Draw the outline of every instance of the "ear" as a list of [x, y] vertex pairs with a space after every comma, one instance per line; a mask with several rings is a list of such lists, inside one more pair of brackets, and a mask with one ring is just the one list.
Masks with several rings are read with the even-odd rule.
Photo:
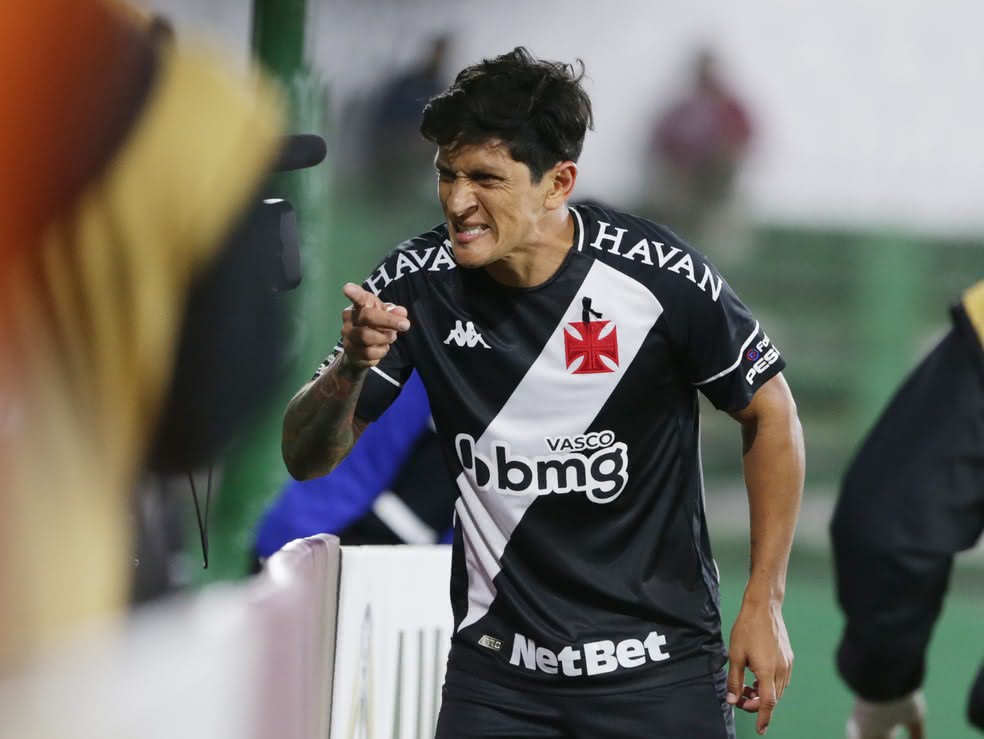
[[556, 165], [544, 175], [545, 198], [544, 207], [548, 210], [553, 210], [564, 206], [572, 193], [577, 176], [577, 165], [572, 161], [563, 161]]

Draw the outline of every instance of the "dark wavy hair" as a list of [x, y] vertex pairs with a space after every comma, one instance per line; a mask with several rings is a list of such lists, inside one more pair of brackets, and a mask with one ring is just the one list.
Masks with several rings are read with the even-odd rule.
[[424, 138], [440, 146], [474, 145], [497, 139], [504, 143], [513, 159], [529, 166], [533, 182], [539, 182], [547, 170], [560, 161], [579, 159], [586, 130], [592, 127], [591, 101], [581, 85], [585, 64], [579, 59], [575, 65], [536, 59], [524, 46], [510, 52], [463, 69], [449, 88], [431, 99], [424, 109], [420, 131]]

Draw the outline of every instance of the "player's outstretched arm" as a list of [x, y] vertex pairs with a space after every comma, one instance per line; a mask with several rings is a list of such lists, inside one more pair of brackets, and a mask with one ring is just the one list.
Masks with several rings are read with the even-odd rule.
[[[742, 426], [744, 475], [749, 498], [751, 531], [751, 568], [741, 608], [731, 633], [728, 702], [747, 711], [758, 713], [757, 730], [763, 735], [771, 720], [772, 713], [790, 680], [793, 656], [782, 613], [787, 566], [803, 488], [805, 459], [802, 431], [792, 396], [783, 377], [780, 373], [758, 390], [747, 408], [733, 415]], [[744, 685], [744, 673], [747, 666], [756, 677], [752, 686]]]
[[382, 302], [378, 297], [350, 282], [342, 290], [353, 304], [343, 311], [342, 343], [344, 349], [318, 377], [304, 386], [289, 402], [284, 418], [282, 434], [282, 454], [289, 473], [296, 479], [304, 480], [328, 474], [348, 453], [367, 424], [354, 416], [356, 404], [369, 368], [379, 363], [399, 334], [408, 330], [410, 326], [405, 308]]

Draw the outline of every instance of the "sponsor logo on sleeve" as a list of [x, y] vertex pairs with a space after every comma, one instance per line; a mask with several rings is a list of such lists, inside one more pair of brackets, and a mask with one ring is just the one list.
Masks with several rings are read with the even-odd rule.
[[758, 376], [764, 373], [773, 365], [777, 362], [780, 356], [778, 349], [772, 345], [768, 336], [763, 334], [763, 338], [752, 347], [747, 350], [745, 354], [744, 359], [752, 363], [746, 372], [745, 379], [748, 384], [752, 384]]

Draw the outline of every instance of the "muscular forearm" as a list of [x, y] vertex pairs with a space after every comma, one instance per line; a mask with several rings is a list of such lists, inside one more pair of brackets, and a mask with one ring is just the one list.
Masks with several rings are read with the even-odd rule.
[[750, 506], [751, 562], [746, 598], [781, 603], [784, 596], [787, 566], [801, 499], [804, 476], [804, 448], [801, 427], [791, 398], [783, 381], [782, 392], [771, 399], [766, 398], [760, 413], [755, 418], [743, 421], [744, 471]]
[[282, 454], [288, 470], [294, 479], [303, 480], [328, 474], [350, 451], [364, 426], [354, 417], [356, 403], [365, 380], [367, 368], [357, 367], [347, 361], [344, 354], [339, 354], [329, 367], [317, 378], [299, 391], [289, 403], [284, 418], [282, 436]]
[[[747, 408], [732, 415], [742, 424], [744, 471], [750, 506], [751, 530], [751, 563], [749, 579], [740, 611], [731, 632], [727, 703], [758, 714], [756, 724], [759, 734], [765, 733], [776, 705], [789, 683], [793, 661], [793, 654], [782, 614], [788, 560], [798, 513], [804, 476], [804, 454], [802, 434], [793, 399], [783, 377], [780, 373], [760, 387]], [[743, 682], [746, 667], [755, 674], [755, 682], [750, 687]]]
[[353, 304], [342, 311], [342, 350], [318, 377], [299, 391], [287, 406], [282, 430], [282, 454], [289, 472], [295, 479], [303, 480], [328, 474], [349, 452], [366, 424], [355, 417], [356, 403], [363, 387], [368, 369], [377, 365], [387, 354], [399, 335], [411, 329], [406, 309], [401, 306], [383, 302], [375, 295], [352, 283], [347, 283], [342, 291]]

